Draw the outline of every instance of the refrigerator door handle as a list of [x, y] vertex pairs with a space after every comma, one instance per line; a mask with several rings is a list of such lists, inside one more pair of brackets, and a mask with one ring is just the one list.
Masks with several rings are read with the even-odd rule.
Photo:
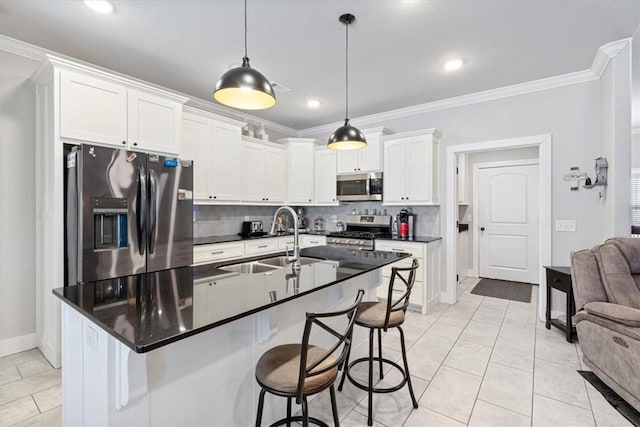
[[144, 255], [146, 244], [146, 229], [147, 207], [147, 190], [146, 173], [143, 167], [140, 167], [138, 171], [138, 183], [137, 206], [137, 211], [136, 222], [140, 255]]
[[149, 235], [149, 253], [153, 254], [155, 250], [155, 246], [157, 229], [157, 183], [156, 174], [154, 170], [150, 170], [149, 177], [149, 182], [150, 186], [149, 197], [150, 212], [149, 216], [150, 220]]

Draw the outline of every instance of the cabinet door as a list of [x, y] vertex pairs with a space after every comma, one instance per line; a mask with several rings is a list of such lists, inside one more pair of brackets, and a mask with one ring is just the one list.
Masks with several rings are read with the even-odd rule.
[[383, 197], [385, 203], [392, 202], [404, 202], [405, 198], [406, 163], [405, 148], [405, 141], [400, 140], [394, 141], [386, 141], [384, 147], [384, 164]]
[[358, 166], [360, 171], [378, 171], [382, 170], [382, 147], [380, 134], [374, 134], [372, 135], [366, 135], [367, 147], [361, 150], [355, 150], [359, 151], [360, 161]]
[[287, 192], [288, 162], [286, 150], [278, 149], [267, 147], [265, 150], [264, 160], [265, 162], [264, 167], [265, 173], [264, 177], [265, 191], [265, 201], [271, 202], [284, 203], [287, 197]]
[[308, 204], [314, 202], [314, 175], [315, 171], [314, 162], [314, 143], [289, 143], [289, 195], [288, 199], [290, 203], [301, 204]]
[[359, 165], [359, 150], [345, 150], [337, 152], [337, 173], [353, 173], [358, 171]]
[[193, 182], [194, 200], [209, 200], [210, 195], [209, 190], [209, 177], [211, 153], [210, 151], [211, 143], [211, 123], [208, 119], [185, 114], [183, 118], [182, 131], [181, 158], [193, 160]]
[[210, 162], [211, 166], [210, 177], [210, 194], [212, 200], [219, 201], [241, 201], [242, 191], [241, 148], [241, 128], [230, 124], [220, 122], [212, 121], [212, 128], [213, 140], [211, 143], [211, 153]]
[[242, 178], [242, 201], [264, 201], [265, 197], [264, 168], [264, 148], [259, 145], [247, 142], [243, 142], [241, 150]]
[[333, 150], [326, 149], [328, 150], [320, 150], [315, 153], [315, 193], [316, 203], [321, 204], [337, 204], [336, 189], [336, 152]]
[[405, 141], [406, 157], [406, 184], [405, 199], [412, 203], [426, 203], [431, 202], [432, 190], [431, 192], [432, 161], [431, 157], [430, 142], [423, 137], [415, 137]]
[[122, 147], [127, 145], [127, 93], [124, 87], [98, 79], [66, 71], [62, 71], [60, 75], [60, 128], [62, 137], [85, 141], [114, 145]]
[[176, 155], [180, 154], [180, 128], [182, 112], [181, 104], [148, 94], [128, 90], [128, 125], [129, 147], [135, 149], [146, 150]]

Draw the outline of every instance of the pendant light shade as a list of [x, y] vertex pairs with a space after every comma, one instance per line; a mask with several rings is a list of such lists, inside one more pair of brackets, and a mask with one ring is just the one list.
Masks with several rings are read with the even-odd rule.
[[345, 119], [345, 124], [337, 129], [329, 138], [327, 145], [328, 148], [332, 149], [343, 150], [358, 149], [366, 147], [367, 143], [364, 134], [358, 129], [350, 125], [349, 120]]
[[244, 2], [244, 28], [245, 54], [242, 60], [242, 66], [231, 69], [224, 73], [217, 83], [213, 94], [213, 98], [220, 103], [229, 107], [247, 110], [253, 110], [266, 109], [275, 105], [276, 99], [273, 87], [265, 76], [258, 71], [250, 67], [249, 60], [247, 53], [247, 17], [246, 0]]
[[345, 25], [346, 31], [346, 55], [345, 66], [346, 88], [345, 95], [346, 93], [345, 121], [344, 125], [338, 128], [329, 138], [327, 145], [328, 149], [343, 150], [361, 149], [367, 146], [366, 138], [360, 130], [350, 125], [348, 114], [348, 55], [348, 26], [355, 20], [355, 16], [351, 14], [344, 14], [339, 17], [339, 21]]

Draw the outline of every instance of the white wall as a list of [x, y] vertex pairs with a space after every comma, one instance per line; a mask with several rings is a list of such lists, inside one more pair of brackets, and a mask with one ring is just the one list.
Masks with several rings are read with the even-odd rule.
[[35, 173], [34, 169], [35, 139], [35, 88], [28, 79], [39, 63], [11, 53], [0, 51], [0, 356], [34, 347], [36, 343], [35, 332], [35, 277], [33, 265], [35, 256], [35, 216]]

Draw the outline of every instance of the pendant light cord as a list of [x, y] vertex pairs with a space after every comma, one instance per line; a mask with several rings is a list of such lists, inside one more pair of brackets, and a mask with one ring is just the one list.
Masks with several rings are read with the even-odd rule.
[[345, 121], [348, 121], [349, 113], [348, 115], [349, 95], [349, 83], [348, 64], [349, 56], [348, 52], [349, 44], [348, 31], [349, 23], [347, 22], [345, 23], [346, 33], [346, 52], [345, 65], [346, 95], [345, 117]]
[[245, 54], [244, 56], [246, 59], [247, 55], [247, 0], [244, 0], [244, 46]]

